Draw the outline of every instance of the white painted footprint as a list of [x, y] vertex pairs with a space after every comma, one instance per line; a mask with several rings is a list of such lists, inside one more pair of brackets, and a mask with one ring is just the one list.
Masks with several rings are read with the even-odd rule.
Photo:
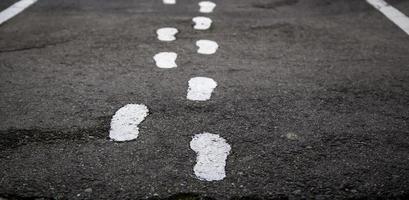
[[156, 66], [160, 68], [173, 68], [177, 67], [176, 61], [177, 57], [177, 54], [173, 52], [163, 52], [156, 54], [154, 57], [155, 63], [156, 61]]
[[201, 180], [210, 181], [216, 181], [224, 179], [226, 175], [225, 169], [227, 156], [230, 154], [231, 147], [226, 141], [226, 140], [218, 135], [204, 132], [204, 133], [195, 135], [190, 143], [191, 149], [197, 153], [196, 165], [194, 167], [194, 172], [197, 177]]
[[207, 40], [198, 40], [195, 45], [199, 47], [197, 51], [197, 53], [202, 54], [207, 54], [205, 55], [213, 54], [215, 53], [219, 46], [218, 45], [215, 41]]
[[176, 0], [163, 0], [163, 3], [166, 4], [171, 5], [176, 4]]
[[199, 12], [204, 13], [209, 13], [213, 12], [213, 11], [216, 6], [216, 4], [210, 1], [201, 1], [199, 4], [200, 8]]
[[164, 27], [166, 28], [161, 28], [156, 31], [157, 35], [157, 38], [161, 41], [172, 41], [176, 40], [176, 39], [175, 35], [179, 32], [178, 31], [176, 28], [170, 27]]
[[196, 78], [191, 78], [188, 83], [187, 98], [188, 99], [194, 101], [205, 101], [210, 99], [213, 91], [217, 86], [217, 82], [210, 78], [204, 77], [194, 77]]
[[195, 17], [191, 20], [194, 22], [194, 29], [199, 30], [206, 30], [210, 28], [212, 23], [212, 20], [211, 19], [207, 17], [203, 17], [199, 16], [200, 17]]
[[111, 122], [111, 126], [109, 136], [112, 140], [117, 141], [126, 141], [133, 140], [137, 138], [139, 134], [139, 130], [138, 126], [145, 118], [148, 114], [149, 110], [145, 105], [141, 104], [128, 104], [118, 110], [112, 118]]

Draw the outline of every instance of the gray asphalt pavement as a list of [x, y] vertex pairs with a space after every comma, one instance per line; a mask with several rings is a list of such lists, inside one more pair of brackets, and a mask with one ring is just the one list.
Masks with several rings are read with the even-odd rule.
[[[196, 0], [178, 0], [175, 6], [164, 5], [161, 0], [40, 0], [24, 12], [0, 26], [0, 199], [197, 199], [407, 199], [409, 195], [409, 36], [363, 0], [212, 0], [218, 4], [214, 13], [207, 14], [214, 22], [209, 31], [197, 31], [192, 28], [192, 18], [200, 15]], [[227, 140], [232, 149], [227, 161], [226, 177], [223, 181], [207, 182], [198, 180], [193, 173], [196, 156], [189, 146], [192, 136], [204, 132], [218, 134]], [[151, 113], [140, 126], [140, 135], [136, 141], [116, 143], [108, 139], [110, 119], [117, 110], [128, 103], [146, 104]], [[194, 76], [212, 77], [219, 84], [208, 102], [193, 102], [186, 99], [187, 81]], [[177, 69], [157, 69], [152, 57], [161, 50], [178, 52]], [[216, 54], [205, 56], [196, 53], [195, 40], [208, 39], [216, 41], [220, 46]], [[165, 43], [156, 39], [155, 29], [168, 26], [178, 28], [180, 32], [175, 42]], [[409, 1], [394, 0], [389, 2], [409, 16]], [[0, 0], [0, 9], [4, 9], [16, 1]]]

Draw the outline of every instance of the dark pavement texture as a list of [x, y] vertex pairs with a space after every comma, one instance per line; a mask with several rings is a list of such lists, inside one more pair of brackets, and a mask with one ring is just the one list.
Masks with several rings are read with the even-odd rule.
[[[242, 198], [297, 199], [305, 198], [328, 199], [404, 199], [409, 193], [409, 36], [363, 0], [215, 0], [217, 6], [215, 12], [209, 15], [215, 23], [209, 31], [195, 31], [191, 26], [192, 17], [199, 16], [197, 1], [181, 0], [174, 6], [163, 5], [161, 0], [41, 0], [33, 6], [0, 27], [0, 197], [12, 199], [35, 198], [66, 199], [125, 199], [164, 198], [191, 199], [208, 197], [218, 199]], [[220, 135], [233, 147], [227, 162], [227, 178], [218, 182], [203, 182], [195, 178], [193, 172], [196, 156], [189, 146], [192, 135], [206, 131]], [[140, 135], [135, 142], [115, 143], [107, 139], [110, 120], [117, 109], [128, 103], [144, 103], [150, 108], [150, 114], [140, 126]], [[194, 76], [212, 77], [219, 84], [210, 101], [199, 103], [186, 100], [187, 81]], [[178, 53], [178, 68], [167, 70], [156, 68], [152, 56], [161, 51], [174, 51]], [[199, 39], [212, 39], [221, 45], [216, 54], [208, 56], [197, 55], [195, 43]], [[157, 41], [155, 33], [156, 29], [171, 25], [179, 29], [176, 42], [167, 43]], [[409, 2], [394, 0], [393, 5], [409, 15]], [[298, 137], [290, 139], [284, 136], [294, 132]]]

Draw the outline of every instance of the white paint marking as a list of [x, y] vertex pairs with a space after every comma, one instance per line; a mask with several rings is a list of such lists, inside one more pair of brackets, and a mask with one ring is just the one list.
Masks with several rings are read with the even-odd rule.
[[382, 0], [367, 0], [367, 2], [377, 9], [393, 22], [405, 32], [409, 35], [409, 18], [404, 14], [395, 8], [384, 1]]
[[207, 54], [205, 55], [213, 54], [215, 53], [219, 46], [218, 45], [215, 41], [207, 40], [198, 40], [195, 45], [199, 47], [197, 51], [197, 53], [202, 54]]
[[193, 138], [190, 144], [191, 149], [196, 152], [197, 156], [196, 164], [194, 167], [194, 172], [197, 177], [201, 180], [210, 181], [216, 181], [224, 179], [226, 176], [225, 169], [227, 156], [229, 155], [231, 148], [224, 138], [222, 138], [218, 135], [204, 132], [206, 133], [200, 134], [196, 134]]
[[161, 28], [156, 31], [158, 39], [161, 41], [172, 41], [176, 40], [176, 39], [175, 35], [179, 32], [178, 31], [176, 28], [168, 27], [164, 27], [166, 28]]
[[127, 104], [116, 112], [111, 121], [111, 127], [109, 135], [110, 138], [115, 141], [127, 141], [136, 139], [138, 137], [139, 131], [138, 125], [143, 121], [148, 114], [149, 110], [145, 105], [139, 104]]
[[22, 0], [16, 3], [4, 10], [0, 13], [0, 25], [12, 18], [23, 11], [31, 5], [37, 2], [37, 0]]
[[156, 63], [157, 67], [162, 68], [176, 68], [177, 66], [176, 62], [177, 56], [177, 54], [173, 52], [163, 52], [156, 54], [154, 57], [154, 59]]
[[203, 17], [199, 16], [200, 17], [195, 17], [191, 20], [195, 23], [194, 28], [194, 29], [199, 30], [206, 30], [210, 28], [212, 23], [212, 20], [211, 19], [207, 17]]
[[216, 6], [216, 4], [210, 1], [201, 1], [199, 4], [200, 8], [199, 12], [204, 13], [209, 13], [213, 12], [213, 11]]
[[189, 85], [187, 93], [187, 99], [194, 101], [205, 101], [210, 99], [213, 91], [217, 86], [217, 84], [213, 79], [205, 77], [196, 77], [189, 80], [188, 85]]
[[163, 3], [166, 4], [171, 5], [176, 4], [176, 0], [163, 0]]

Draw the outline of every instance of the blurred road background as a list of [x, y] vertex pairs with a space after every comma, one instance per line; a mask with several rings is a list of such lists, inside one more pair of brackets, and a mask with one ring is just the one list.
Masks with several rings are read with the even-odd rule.
[[[244, 198], [295, 199], [305, 198], [328, 199], [406, 199], [409, 195], [409, 36], [364, 0], [213, 0], [218, 5], [213, 13], [207, 14], [214, 22], [209, 31], [194, 31], [191, 19], [204, 14], [198, 13], [198, 0], [177, 0], [177, 5], [164, 5], [161, 0], [40, 0], [25, 11], [0, 26], [0, 198], [9, 199], [131, 199], [165, 198], [191, 199], [208, 197], [218, 199]], [[223, 181], [207, 182], [198, 180], [192, 171], [197, 157], [188, 145], [193, 135], [204, 132], [217, 133], [228, 141], [232, 149], [227, 161], [226, 177]], [[140, 134], [137, 140], [124, 143], [116, 143], [108, 139], [110, 119], [117, 110], [128, 103], [139, 103], [149, 106], [150, 114], [140, 126]], [[194, 76], [211, 77], [219, 83], [210, 101], [198, 103], [186, 100], [187, 81]], [[152, 56], [161, 51], [173, 51], [178, 53], [177, 68], [164, 70], [156, 67]], [[220, 46], [216, 54], [207, 57], [196, 53], [195, 40], [208, 39], [216, 41]], [[155, 31], [160, 27], [177, 27], [180, 31], [175, 42], [165, 43], [157, 40]], [[388, 0], [391, 5], [409, 16], [409, 0]], [[0, 0], [0, 11], [10, 6], [17, 0]]]

